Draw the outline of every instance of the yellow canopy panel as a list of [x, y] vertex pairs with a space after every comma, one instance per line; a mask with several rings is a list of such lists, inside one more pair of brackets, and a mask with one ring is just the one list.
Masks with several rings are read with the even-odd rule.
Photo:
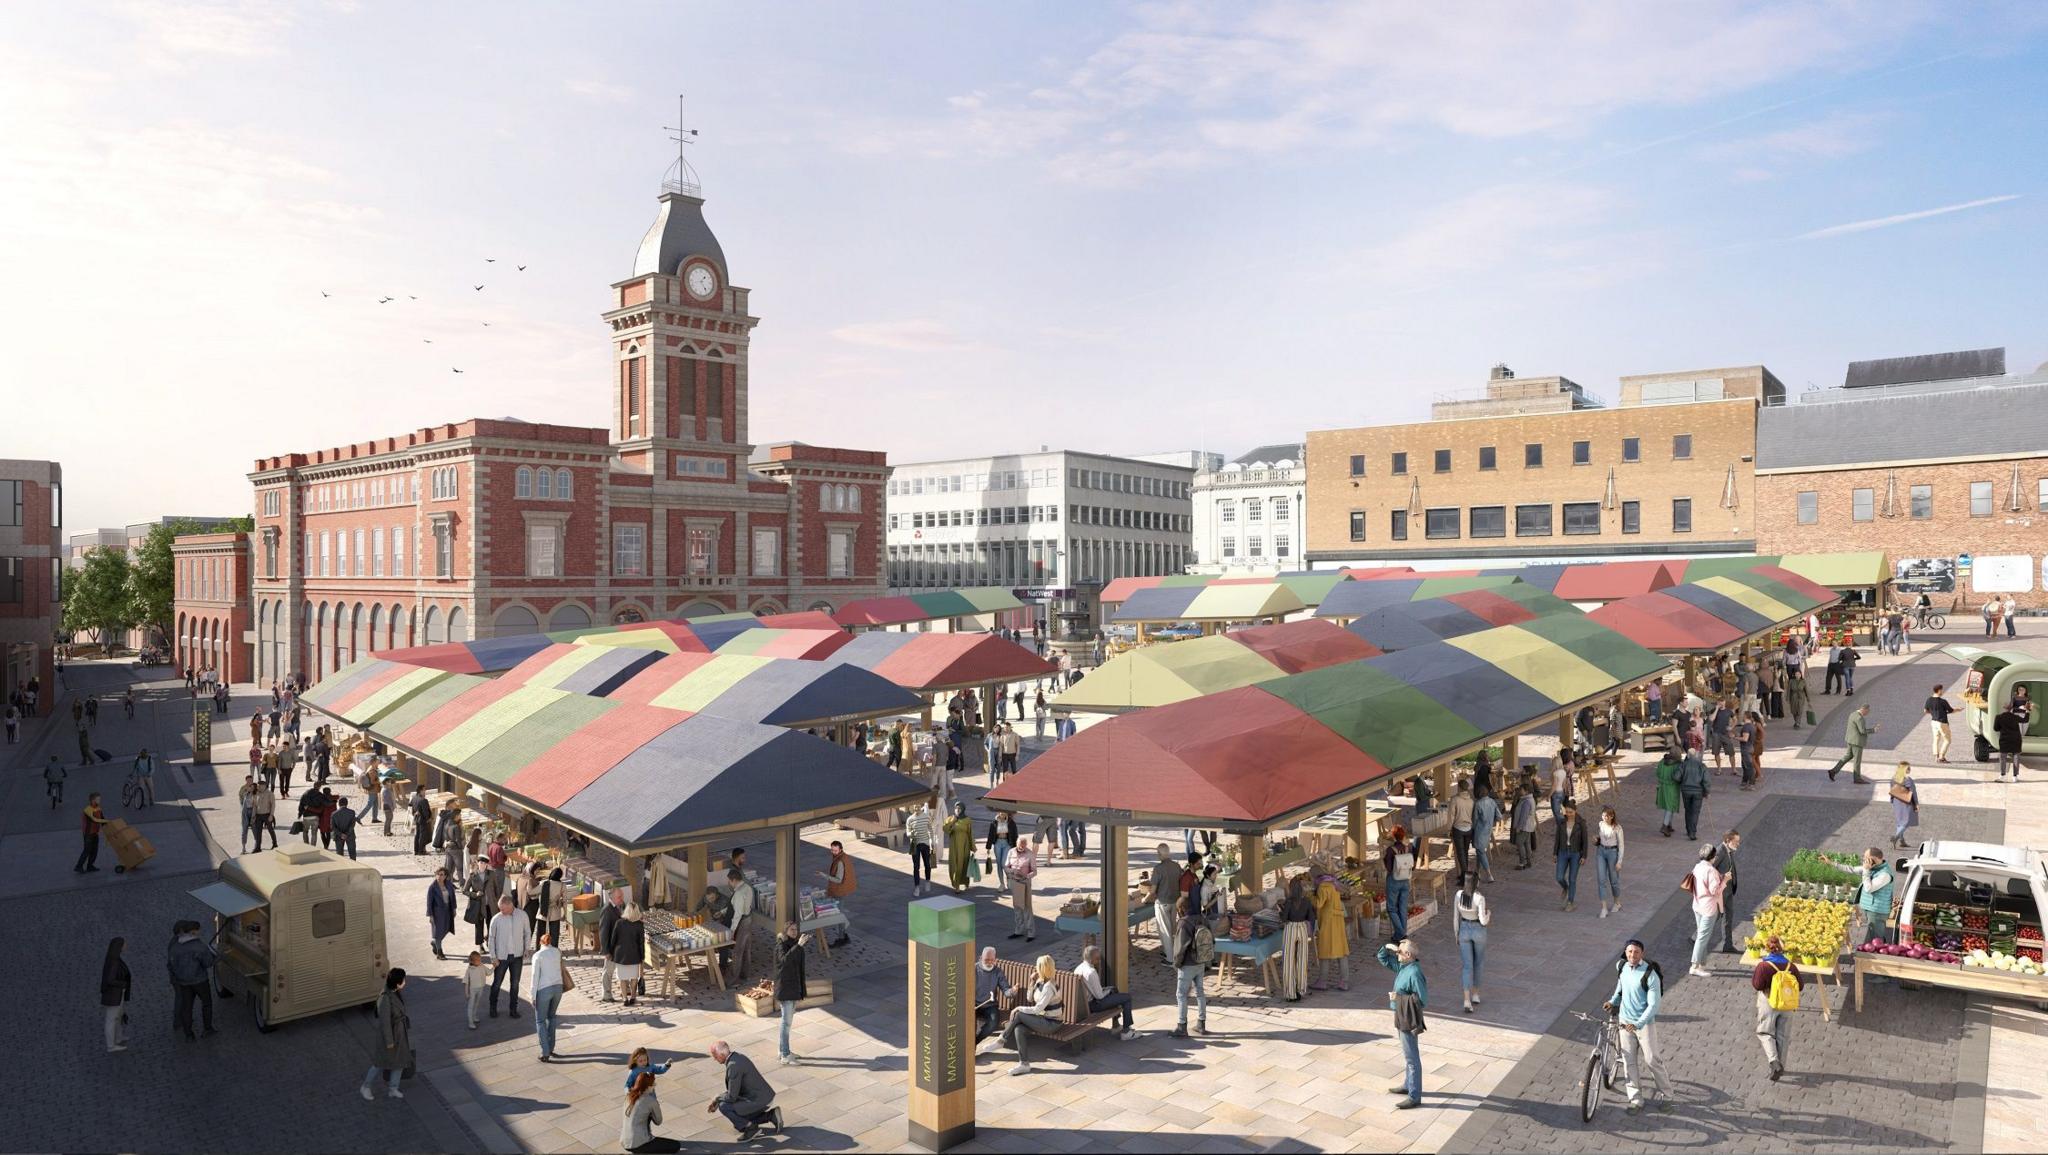
[[1783, 556], [1777, 564], [1781, 567], [1818, 584], [1837, 589], [1848, 589], [1880, 586], [1893, 578], [1883, 551], [1854, 551], [1829, 553], [1791, 554]]
[[1732, 600], [1767, 617], [1774, 623], [1785, 623], [1804, 616], [1801, 610], [1730, 578], [1723, 576], [1704, 579], [1694, 584]]
[[1296, 593], [1285, 585], [1271, 584], [1217, 584], [1204, 587], [1191, 602], [1182, 620], [1231, 621], [1245, 621], [1294, 613], [1306, 609], [1306, 605]]

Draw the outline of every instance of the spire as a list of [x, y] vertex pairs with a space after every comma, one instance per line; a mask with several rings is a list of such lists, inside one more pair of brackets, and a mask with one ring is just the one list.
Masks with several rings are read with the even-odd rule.
[[[665, 174], [662, 186], [663, 193], [671, 192], [701, 198], [701, 185], [697, 174], [686, 159], [686, 148], [698, 134], [696, 129], [664, 126], [666, 131], [673, 133], [669, 138], [677, 143], [677, 158]], [[678, 94], [679, 125], [687, 118], [684, 106], [684, 97]]]

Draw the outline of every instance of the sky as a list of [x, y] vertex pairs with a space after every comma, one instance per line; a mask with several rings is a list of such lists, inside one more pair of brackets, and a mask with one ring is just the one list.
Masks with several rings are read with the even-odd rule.
[[1432, 397], [1480, 388], [1495, 361], [1525, 376], [1564, 374], [1612, 402], [1621, 374], [1764, 363], [1794, 390], [1838, 385], [1848, 360], [2003, 344], [2015, 372], [2048, 361], [2041, 255], [2048, 243], [2048, 6], [1849, 3], [1180, 4], [606, 4], [13, 0], [0, 7], [0, 455], [63, 461], [69, 532], [175, 515], [248, 513], [253, 460], [482, 416], [604, 426], [610, 419], [604, 309], [651, 219], [679, 115], [734, 282], [753, 290], [752, 435], [885, 450], [898, 462], [1053, 446], [1117, 453], [1243, 449], [1324, 428], [1425, 418]]

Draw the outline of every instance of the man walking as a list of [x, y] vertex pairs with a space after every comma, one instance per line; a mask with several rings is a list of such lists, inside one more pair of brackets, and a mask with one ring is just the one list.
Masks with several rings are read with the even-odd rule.
[[1934, 757], [1937, 762], [1946, 763], [1951, 740], [1951, 735], [1949, 719], [1955, 707], [1943, 697], [1944, 685], [1937, 684], [1933, 688], [1932, 694], [1924, 704], [1923, 710], [1928, 719]]
[[1788, 656], [1785, 695], [1788, 709], [1792, 718], [1792, 727], [1796, 730], [1802, 729], [1808, 705], [1807, 685], [1803, 670], [1797, 663], [1796, 659]]
[[1840, 690], [1842, 676], [1842, 665], [1841, 656], [1844, 647], [1839, 639], [1830, 644], [1825, 674], [1823, 695], [1833, 695]]
[[1013, 726], [1005, 726], [1000, 742], [1001, 764], [1002, 774], [1013, 775], [1018, 771], [1018, 757], [1021, 751], [1022, 739]]
[[435, 823], [435, 816], [424, 789], [416, 786], [412, 795], [410, 806], [413, 830], [413, 853], [417, 856], [425, 856]]
[[520, 979], [526, 956], [532, 945], [532, 932], [525, 913], [516, 906], [512, 897], [508, 895], [499, 898], [497, 914], [490, 920], [487, 937], [487, 947], [494, 964], [488, 1002], [490, 1017], [498, 1017], [498, 996], [505, 977], [510, 976], [510, 997], [509, 1014], [516, 1018], [519, 1013], [517, 998]]
[[[1625, 1087], [1628, 1098], [1627, 1115], [1637, 1115], [1643, 1110], [1642, 1082], [1646, 1071], [1654, 1081], [1656, 1090], [1660, 1095], [1669, 1096], [1669, 1082], [1659, 1059], [1653, 1029], [1663, 992], [1660, 965], [1646, 960], [1643, 942], [1632, 938], [1627, 944], [1614, 991], [1604, 1007], [1619, 1014], [1621, 1051], [1627, 1062], [1628, 1080]], [[1668, 1110], [1667, 1104], [1657, 1103], [1655, 1110]]]
[[51, 809], [58, 809], [63, 801], [64, 783], [68, 774], [57, 757], [52, 754], [46, 764], [43, 774], [46, 784], [46, 793], [49, 797]]
[[352, 860], [356, 860], [356, 831], [358, 816], [347, 797], [343, 796], [339, 800], [338, 805], [328, 819], [332, 838], [332, 846], [337, 854], [344, 853]]
[[1853, 763], [1852, 781], [1857, 784], [1868, 784], [1868, 780], [1862, 774], [1861, 769], [1864, 752], [1872, 732], [1878, 728], [1878, 723], [1871, 721], [1869, 717], [1870, 706], [1866, 703], [1850, 714], [1847, 725], [1845, 754], [1829, 769], [1828, 776], [1831, 781], [1835, 780], [1843, 766]]
[[137, 791], [141, 806], [150, 806], [154, 804], [154, 786], [155, 760], [146, 748], [141, 748], [132, 765], [133, 773], [137, 781]]
[[1854, 687], [1854, 674], [1856, 666], [1860, 659], [1860, 654], [1853, 645], [1845, 642], [1841, 654], [1842, 680], [1845, 696], [1853, 696], [1855, 692]]
[[1717, 705], [1710, 719], [1708, 738], [1708, 748], [1714, 759], [1714, 773], [1719, 774], [1723, 767], [1724, 755], [1733, 761], [1736, 752], [1733, 740], [1734, 704], [1733, 699], [1722, 699]]
[[1704, 799], [1710, 792], [1707, 770], [1698, 750], [1690, 748], [1685, 754], [1678, 777], [1678, 784], [1684, 816], [1687, 839], [1698, 841], [1697, 827]]
[[213, 1020], [213, 1001], [212, 980], [215, 957], [211, 948], [200, 939], [198, 922], [183, 920], [177, 924], [175, 936], [168, 950], [167, 964], [171, 983], [174, 987], [174, 1025], [188, 1041], [196, 1041], [192, 1013], [193, 1003], [197, 1001], [201, 1004], [204, 1033], [209, 1036], [217, 1033]]
[[1158, 862], [1152, 874], [1154, 901], [1154, 914], [1165, 963], [1170, 967], [1174, 966], [1172, 946], [1178, 923], [1176, 908], [1181, 892], [1181, 868], [1173, 858], [1169, 844], [1159, 843], [1156, 850]]
[[[1797, 992], [1803, 987], [1803, 975], [1784, 953], [1782, 941], [1776, 934], [1766, 940], [1764, 953], [1752, 973], [1752, 986], [1756, 993], [1756, 1032], [1768, 1062], [1770, 1081], [1778, 1081], [1784, 1072], [1789, 1045], [1789, 1021], [1785, 1015], [1798, 1008]], [[1790, 975], [1791, 996], [1789, 1001], [1775, 989], [1780, 975]]]
[[715, 1110], [737, 1129], [740, 1142], [748, 1142], [757, 1136], [764, 1126], [772, 1125], [778, 1135], [784, 1130], [781, 1109], [772, 1105], [775, 1093], [755, 1066], [746, 1056], [734, 1051], [725, 1040], [717, 1040], [710, 1048], [711, 1057], [724, 1068], [724, 1091], [707, 1106], [707, 1112]]
[[623, 914], [620, 890], [607, 888], [604, 898], [604, 906], [600, 916], [598, 931], [599, 952], [603, 960], [602, 969], [601, 1002], [614, 1002], [615, 964], [611, 957], [616, 937], [617, 928]]

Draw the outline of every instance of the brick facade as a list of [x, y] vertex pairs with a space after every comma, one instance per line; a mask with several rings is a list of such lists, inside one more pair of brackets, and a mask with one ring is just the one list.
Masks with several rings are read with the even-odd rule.
[[214, 669], [229, 683], [249, 682], [255, 678], [250, 563], [250, 534], [236, 533], [181, 535], [172, 545], [174, 586], [172, 661], [176, 669]]
[[25, 691], [33, 680], [38, 693], [35, 713], [48, 715], [57, 697], [54, 643], [61, 615], [60, 591], [66, 550], [62, 524], [62, 466], [55, 462], [0, 459], [0, 704], [11, 700], [16, 691]]

